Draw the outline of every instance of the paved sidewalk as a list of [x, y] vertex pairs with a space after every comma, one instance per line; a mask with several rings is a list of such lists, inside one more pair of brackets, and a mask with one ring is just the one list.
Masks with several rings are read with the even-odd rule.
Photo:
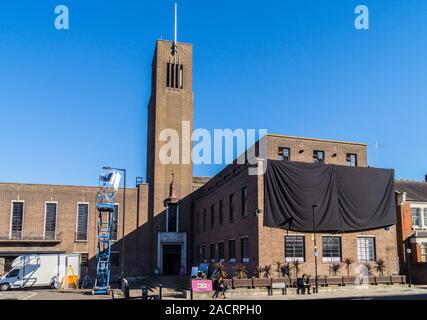
[[[402, 286], [396, 287], [392, 286], [390, 287], [383, 287], [355, 288], [343, 290], [329, 291], [322, 291], [322, 288], [319, 289], [319, 294], [303, 295], [298, 295], [292, 294], [288, 295], [258, 296], [248, 296], [237, 298], [227, 298], [226, 300], [232, 301], [237, 300], [303, 300], [314, 299], [335, 299], [340, 300], [344, 299], [383, 300], [427, 300], [427, 286], [418, 286], [410, 288], [407, 286]], [[0, 300], [92, 300], [112, 300], [112, 297], [108, 295], [100, 295], [94, 296], [90, 294], [90, 290], [66, 291], [61, 291], [46, 289], [38, 290], [15, 290], [4, 292], [0, 292]], [[131, 290], [131, 297], [140, 296], [142, 290]], [[184, 300], [182, 299], [175, 299], [170, 297], [163, 300]], [[115, 296], [119, 299], [122, 296]]]
[[[319, 294], [303, 295], [288, 295], [258, 296], [253, 297], [254, 300], [299, 300], [322, 299], [334, 299], [381, 300], [391, 300], [389, 299], [398, 300], [427, 300], [427, 286], [418, 286], [414, 287], [402, 286], [401, 287], [379, 288], [372, 287], [366, 288], [357, 288], [344, 290], [340, 291], [340, 290], [326, 292], [322, 292], [322, 288], [319, 288]], [[248, 298], [233, 298], [232, 300], [244, 300]]]

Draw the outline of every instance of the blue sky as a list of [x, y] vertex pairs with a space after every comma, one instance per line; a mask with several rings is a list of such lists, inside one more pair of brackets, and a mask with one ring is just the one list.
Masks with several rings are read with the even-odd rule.
[[[272, 133], [364, 142], [369, 145], [369, 163], [378, 167], [395, 168], [397, 177], [420, 180], [427, 172], [426, 109], [427, 93], [427, 41], [427, 2], [420, 0], [344, 0], [210, 1], [180, 0], [179, 5], [179, 41], [194, 43], [195, 128], [265, 128]], [[10, 0], [0, 3], [0, 181], [92, 185], [97, 183], [97, 175], [103, 165], [127, 167], [131, 186], [136, 176], [145, 176], [147, 104], [150, 91], [150, 69], [155, 39], [171, 39], [173, 35], [173, 1], [95, 0], [52, 1]], [[354, 8], [359, 4], [368, 5], [370, 12], [370, 30], [358, 31], [354, 28]], [[70, 29], [62, 32], [54, 28], [54, 8], [60, 4], [68, 5], [70, 12]], [[218, 170], [218, 166], [195, 166], [194, 175], [212, 175]], [[382, 144], [374, 164], [374, 146], [377, 141]]]

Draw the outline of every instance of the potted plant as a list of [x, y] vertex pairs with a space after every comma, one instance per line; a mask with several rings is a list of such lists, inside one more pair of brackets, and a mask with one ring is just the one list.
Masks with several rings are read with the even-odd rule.
[[368, 276], [372, 276], [373, 275], [372, 270], [372, 264], [369, 262], [364, 262], [363, 265], [366, 269], [367, 274]]
[[375, 278], [372, 271], [373, 267], [371, 263], [369, 262], [364, 262], [363, 264], [366, 269], [366, 272], [369, 280], [369, 284], [375, 284]]
[[345, 258], [343, 262], [344, 262], [344, 267], [347, 273], [347, 277], [343, 277], [343, 284], [345, 285], [350, 284], [354, 284], [356, 280], [356, 277], [354, 276], [350, 276], [350, 271], [352, 270], [352, 266], [354, 262], [355, 261], [351, 258]]
[[281, 274], [283, 278], [287, 277], [288, 279], [288, 283], [289, 287], [291, 285], [292, 267], [290, 263], [283, 263], [285, 264], [281, 266]]
[[244, 264], [240, 264], [235, 267], [234, 266], [235, 272], [235, 278], [240, 279], [247, 279], [248, 277], [248, 272], [247, 268]]
[[215, 279], [219, 279], [217, 278], [222, 277], [224, 279], [228, 278], [229, 276], [225, 269], [224, 265], [221, 263], [217, 263], [219, 264], [216, 264], [214, 273], [215, 277]]
[[248, 287], [248, 288], [252, 287], [252, 279], [248, 279], [248, 271], [246, 265], [242, 264], [240, 264], [234, 267], [235, 271], [235, 279], [233, 279], [233, 287]]
[[275, 270], [277, 274], [278, 278], [280, 278], [282, 274], [281, 275], [281, 271], [282, 263], [279, 261], [277, 261], [276, 264], [276, 270]]
[[352, 267], [352, 265], [354, 262], [352, 258], [345, 258], [344, 261], [345, 269], [347, 272], [347, 274], [348, 278], [350, 276], [350, 272]]
[[329, 266], [329, 274], [335, 277], [339, 273], [342, 266], [341, 263], [335, 262], [333, 263]]
[[266, 265], [261, 268], [257, 268], [262, 270], [261, 271], [262, 275], [263, 273], [263, 277], [259, 276], [259, 278], [257, 279], [253, 279], [253, 287], [270, 287], [271, 285], [271, 275], [272, 265]]
[[263, 273], [263, 268], [262, 266], [258, 266], [256, 269], [258, 278], [261, 278]]
[[265, 278], [271, 278], [271, 272], [272, 266], [270, 265], [265, 265], [262, 270], [263, 272], [264, 279]]
[[295, 277], [298, 278], [298, 275], [301, 270], [301, 264], [299, 260], [294, 260], [292, 263], [292, 268], [294, 271]]
[[327, 280], [327, 284], [330, 285], [342, 285], [342, 278], [337, 278], [337, 274], [340, 272], [342, 265], [341, 263], [335, 262], [329, 266], [329, 275], [331, 275], [336, 278], [328, 278]]
[[376, 261], [376, 265], [375, 268], [379, 275], [380, 276], [376, 277], [376, 283], [379, 284], [390, 284], [392, 281], [390, 277], [386, 276], [384, 276], [384, 273], [386, 269], [385, 261], [381, 258]]
[[376, 270], [379, 274], [381, 276], [385, 275], [384, 274], [384, 272], [386, 268], [385, 263], [383, 259], [378, 259], [376, 262], [376, 267], [375, 265]]

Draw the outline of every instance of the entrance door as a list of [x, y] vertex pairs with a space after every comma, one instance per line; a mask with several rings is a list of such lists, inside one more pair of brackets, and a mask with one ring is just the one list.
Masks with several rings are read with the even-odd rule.
[[166, 275], [179, 275], [181, 264], [181, 245], [179, 244], [164, 244], [163, 247], [163, 274]]

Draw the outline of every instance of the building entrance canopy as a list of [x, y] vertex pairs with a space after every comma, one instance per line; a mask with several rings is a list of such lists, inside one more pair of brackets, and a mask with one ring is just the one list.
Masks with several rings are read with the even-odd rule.
[[320, 205], [315, 209], [315, 221], [317, 231], [330, 232], [346, 232], [371, 229], [388, 226], [396, 224], [396, 212], [394, 196], [394, 170], [319, 164], [311, 164], [287, 161], [268, 160], [267, 169], [265, 176], [265, 225], [269, 227], [277, 227], [297, 231], [312, 232], [313, 228], [312, 206], [316, 204]]

